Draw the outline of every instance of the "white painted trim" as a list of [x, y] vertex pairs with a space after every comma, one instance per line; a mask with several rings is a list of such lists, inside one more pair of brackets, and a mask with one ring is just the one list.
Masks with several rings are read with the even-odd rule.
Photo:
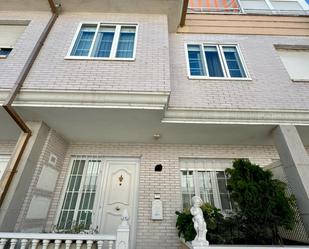
[[309, 110], [278, 110], [256, 109], [193, 109], [169, 108], [165, 113], [162, 123], [185, 123], [208, 124], [240, 124], [275, 125], [286, 124], [291, 125], [300, 125], [309, 126]]
[[[14, 106], [51, 107], [71, 107], [94, 108], [109, 108], [132, 109], [164, 109], [168, 102], [169, 92], [153, 92], [119, 91], [95, 91], [61, 90], [23, 89], [25, 90], [21, 90], [14, 102]], [[4, 101], [9, 92], [7, 89], [3, 90], [0, 89], [0, 105], [2, 101]]]
[[[64, 58], [64, 59], [71, 60], [103, 60], [124, 61], [135, 61], [137, 44], [138, 30], [138, 24], [136, 23], [124, 22], [97, 22], [84, 21], [80, 22], [72, 40], [67, 54]], [[113, 40], [111, 49], [109, 57], [94, 57], [93, 55], [93, 51], [97, 36], [100, 26], [114, 26], [115, 28]], [[82, 25], [97, 25], [94, 37], [90, 48], [87, 56], [77, 56], [71, 55], [73, 49], [81, 29]], [[133, 57], [131, 58], [117, 58], [116, 55], [120, 34], [121, 28], [127, 26], [135, 26], [135, 32], [133, 52]]]

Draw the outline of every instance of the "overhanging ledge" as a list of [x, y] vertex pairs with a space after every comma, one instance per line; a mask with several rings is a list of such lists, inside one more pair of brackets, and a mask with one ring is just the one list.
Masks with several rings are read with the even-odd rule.
[[309, 124], [309, 110], [279, 110], [257, 109], [202, 109], [168, 108], [166, 112], [162, 121], [164, 123], [175, 123], [218, 124], [238, 124], [277, 125], [282, 124], [308, 126]]
[[[47, 90], [25, 89], [21, 90], [14, 102], [14, 106], [52, 107], [76, 107], [99, 108], [117, 108], [140, 109], [164, 109], [168, 102], [169, 92], [142, 92], [120, 91], [87, 91], [79, 90], [75, 91], [69, 90]], [[0, 104], [4, 99], [4, 97], [8, 94], [8, 90], [0, 90]]]

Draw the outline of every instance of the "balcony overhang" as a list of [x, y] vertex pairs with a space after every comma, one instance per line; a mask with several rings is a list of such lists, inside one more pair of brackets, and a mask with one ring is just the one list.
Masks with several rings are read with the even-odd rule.
[[[183, 0], [110, 0], [55, 0], [56, 4], [61, 5], [61, 11], [66, 12], [92, 12], [115, 13], [126, 13], [149, 14], [164, 14], [168, 16], [169, 30], [175, 32], [180, 22], [183, 4]], [[47, 0], [43, 0], [39, 1], [35, 0], [0, 0], [0, 11], [51, 11]]]

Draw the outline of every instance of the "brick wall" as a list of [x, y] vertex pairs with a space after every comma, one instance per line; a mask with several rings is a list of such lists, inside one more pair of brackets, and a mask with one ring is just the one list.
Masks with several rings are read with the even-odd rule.
[[[309, 38], [301, 37], [291, 37], [231, 35], [188, 34], [170, 34], [169, 39], [170, 44], [171, 76], [171, 86], [172, 90], [169, 105], [175, 107], [210, 108], [247, 108], [290, 109], [309, 109], [309, 84], [305, 82], [292, 82], [280, 59], [278, 54], [274, 48], [274, 44], [292, 45], [309, 45]], [[252, 81], [210, 80], [189, 80], [187, 76], [187, 68], [185, 56], [185, 43], [191, 42], [204, 42], [223, 43], [238, 44], [245, 60]]]
[[[175, 211], [181, 209], [180, 175], [178, 162], [180, 157], [227, 158], [238, 158], [243, 157], [250, 158], [252, 161], [261, 165], [266, 165], [272, 162], [272, 159], [279, 159], [275, 148], [271, 146], [217, 146], [183, 145], [128, 144], [74, 144], [70, 145], [65, 158], [63, 167], [57, 185], [49, 214], [48, 224], [50, 229], [52, 224], [57, 222], [56, 217], [57, 209], [61, 208], [60, 197], [65, 189], [64, 182], [69, 172], [69, 163], [71, 155], [93, 155], [131, 157], [141, 157], [139, 188], [139, 193], [136, 248], [145, 249], [158, 248], [162, 249], [167, 248], [175, 248], [179, 246], [179, 242], [175, 225], [176, 218]], [[163, 209], [164, 221], [151, 221], [151, 203], [155, 192], [161, 193], [161, 199], [163, 202]], [[163, 165], [163, 172], [154, 172], [154, 166], [159, 163]]]
[[[168, 34], [167, 19], [165, 15], [118, 14], [92, 13], [67, 13], [63, 12], [59, 17], [49, 35], [45, 44], [24, 84], [24, 88], [57, 89], [92, 90], [121, 90], [144, 91], [170, 91], [169, 71]], [[87, 60], [67, 60], [65, 59], [79, 24], [84, 21], [117, 23], [122, 22], [138, 24], [136, 61], [115, 61], [107, 60], [103, 61]]]
[[11, 88], [15, 82], [19, 75], [24, 65], [36, 43], [45, 27], [48, 22], [51, 15], [50, 12], [0, 12], [0, 21], [21, 20], [31, 21], [21, 36], [17, 41], [12, 51], [7, 59], [0, 59], [0, 89], [4, 89]]
[[[40, 178], [42, 174], [42, 170], [47, 167], [55, 170], [59, 174], [63, 165], [63, 162], [67, 147], [67, 144], [65, 140], [52, 129], [49, 132], [41, 153], [29, 188], [17, 221], [15, 228], [16, 231], [44, 231], [47, 217], [43, 218], [36, 219], [32, 218], [27, 218], [29, 211], [29, 207], [31, 202], [34, 197], [42, 197], [48, 199], [52, 199], [54, 194], [54, 190], [52, 189], [47, 190], [39, 187], [38, 184]], [[56, 160], [55, 162], [50, 162], [50, 156], [55, 156]], [[48, 181], [52, 181], [52, 179], [45, 179]], [[53, 208], [52, 204], [50, 208]]]

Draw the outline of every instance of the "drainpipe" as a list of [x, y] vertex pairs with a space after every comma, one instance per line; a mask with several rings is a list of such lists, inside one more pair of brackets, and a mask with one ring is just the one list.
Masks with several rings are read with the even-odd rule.
[[11, 159], [9, 165], [0, 183], [0, 208], [2, 204], [13, 178], [13, 177], [17, 170], [18, 165], [31, 135], [31, 129], [27, 125], [23, 119], [15, 110], [12, 104], [15, 99], [25, 80], [34, 62], [50, 31], [58, 16], [59, 5], [57, 7], [53, 0], [48, 0], [52, 14], [51, 18], [43, 31], [31, 53], [26, 62], [21, 72], [9, 94], [3, 103], [3, 107], [22, 131], [23, 133], [17, 145], [16, 151], [15, 155]]
[[181, 18], [179, 26], [182, 27], [186, 24], [185, 23], [187, 12], [189, 1], [190, 0], [183, 0], [183, 6], [182, 11]]

